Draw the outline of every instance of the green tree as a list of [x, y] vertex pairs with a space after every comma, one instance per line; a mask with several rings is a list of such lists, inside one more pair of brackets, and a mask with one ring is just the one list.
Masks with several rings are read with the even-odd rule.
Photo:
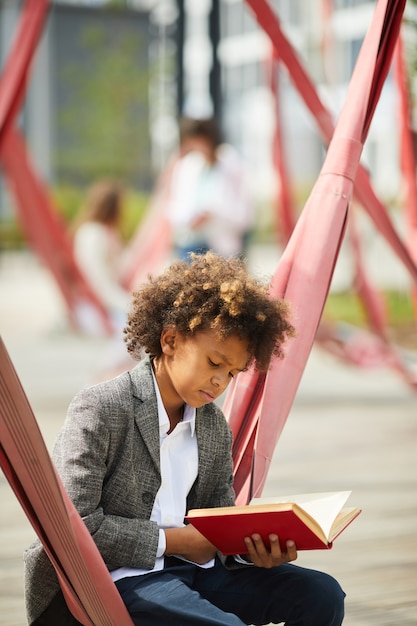
[[71, 61], [63, 68], [62, 75], [65, 87], [65, 100], [60, 112], [58, 127], [59, 139], [56, 162], [59, 182], [88, 184], [94, 179], [104, 176], [113, 176], [125, 181], [136, 183], [149, 175], [149, 147], [148, 124], [148, 69], [140, 66], [144, 59], [143, 45], [138, 36], [127, 34], [121, 29], [116, 33], [100, 25], [86, 25], [79, 33], [79, 39], [74, 43], [82, 53], [83, 63]]

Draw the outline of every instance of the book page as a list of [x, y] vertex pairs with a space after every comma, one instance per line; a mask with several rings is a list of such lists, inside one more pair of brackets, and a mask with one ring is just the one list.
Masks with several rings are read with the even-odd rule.
[[355, 507], [346, 507], [341, 510], [332, 526], [331, 531], [330, 541], [333, 541], [348, 524], [354, 519], [358, 516], [361, 511]]
[[290, 502], [295, 503], [307, 513], [316, 521], [323, 531], [326, 537], [329, 538], [331, 528], [335, 519], [351, 494], [351, 490], [341, 492], [323, 492], [307, 494], [302, 494], [264, 498], [255, 498], [251, 500], [250, 505], [282, 503]]

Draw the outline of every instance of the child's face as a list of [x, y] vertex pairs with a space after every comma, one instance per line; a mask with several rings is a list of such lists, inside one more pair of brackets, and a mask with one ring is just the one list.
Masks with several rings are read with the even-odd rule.
[[196, 408], [213, 401], [223, 393], [234, 376], [245, 369], [249, 359], [248, 346], [248, 341], [233, 335], [225, 339], [219, 339], [214, 330], [197, 332], [192, 338], [179, 334], [173, 326], [163, 331], [161, 340], [163, 352], [164, 369], [168, 376], [168, 382], [171, 387], [170, 392], [178, 397], [178, 402], [185, 403]]
[[183, 142], [182, 151], [184, 155], [190, 152], [199, 152], [204, 158], [208, 163], [214, 163], [216, 159], [216, 148], [209, 140], [204, 137], [195, 136], [193, 137], [189, 137]]

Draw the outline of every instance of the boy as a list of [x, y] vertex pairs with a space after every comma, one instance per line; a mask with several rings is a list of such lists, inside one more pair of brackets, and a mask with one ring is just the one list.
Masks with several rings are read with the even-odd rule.
[[[233, 377], [250, 366], [266, 371], [273, 356], [283, 357], [283, 342], [294, 334], [285, 302], [268, 298], [267, 288], [248, 274], [242, 261], [209, 254], [192, 256], [190, 263], [178, 261], [135, 293], [125, 332], [128, 351], [141, 362], [130, 372], [81, 392], [72, 403], [54, 450], [53, 458], [69, 494], [92, 535], [135, 624], [142, 625], [228, 625], [284, 623], [289, 625], [336, 626], [342, 623], [344, 594], [335, 580], [325, 574], [290, 565], [297, 557], [295, 542], [287, 542], [287, 552], [281, 553], [277, 535], [271, 535], [271, 550], [267, 550], [257, 534], [247, 538], [248, 561], [236, 556], [225, 559], [192, 525], [184, 525], [184, 518], [189, 508], [226, 506], [234, 503], [230, 429], [215, 402]], [[51, 566], [39, 543], [31, 546], [26, 554], [27, 603], [29, 623], [37, 626], [77, 624], [68, 612]]]

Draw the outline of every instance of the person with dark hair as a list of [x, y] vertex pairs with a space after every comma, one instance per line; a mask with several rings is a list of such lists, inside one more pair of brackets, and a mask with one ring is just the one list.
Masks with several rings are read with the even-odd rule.
[[[99, 300], [107, 311], [111, 325], [111, 335], [100, 359], [94, 377], [95, 381], [111, 377], [133, 365], [126, 352], [123, 339], [123, 329], [126, 323], [131, 294], [121, 283], [121, 270], [125, 249], [121, 234], [121, 229], [124, 207], [124, 189], [120, 183], [111, 179], [100, 179], [90, 187], [73, 227], [73, 250], [76, 263]], [[86, 305], [76, 311], [76, 319], [82, 331], [93, 335], [102, 334], [101, 324], [98, 324], [95, 312]]]
[[217, 149], [224, 141], [218, 122], [215, 118], [197, 119], [184, 117], [180, 119], [179, 128], [180, 149], [184, 155], [185, 154], [194, 148], [193, 142], [199, 139], [203, 139], [215, 149]]
[[[250, 276], [243, 261], [234, 258], [226, 259], [210, 252], [204, 255], [191, 255], [190, 261], [176, 261], [157, 277], [151, 278], [134, 293], [125, 333], [128, 352], [140, 362], [128, 373], [80, 392], [69, 407], [67, 418], [54, 446], [53, 459], [69, 495], [91, 533], [135, 626], [235, 626], [284, 622], [289, 626], [339, 626], [343, 619], [344, 594], [334, 577], [293, 565], [298, 553], [294, 541], [287, 541], [285, 551], [281, 551], [278, 535], [271, 533], [269, 549], [257, 534], [246, 538], [248, 554], [225, 557], [191, 525], [184, 522], [188, 509], [234, 505], [231, 431], [216, 401], [233, 378], [249, 367], [266, 372], [273, 358], [284, 358], [284, 343], [295, 334], [287, 302], [269, 297], [267, 285]], [[57, 579], [39, 541], [26, 551], [26, 601], [30, 626], [69, 626], [77, 623], [70, 617]]]
[[120, 233], [120, 229], [123, 212], [124, 191], [121, 185], [115, 181], [103, 179], [98, 181], [91, 186], [87, 193], [85, 202], [75, 222], [73, 245], [75, 259], [90, 285], [109, 312], [114, 326], [117, 331], [125, 324], [130, 295], [121, 285], [118, 269], [123, 252], [123, 244]]
[[168, 215], [172, 225], [174, 252], [180, 258], [186, 258], [191, 251], [202, 253], [211, 250], [226, 257], [244, 255], [246, 251], [247, 238], [253, 226], [253, 204], [249, 190], [246, 172], [241, 158], [232, 146], [224, 142], [217, 122], [215, 118], [199, 119], [183, 118], [180, 122], [180, 137], [179, 158], [174, 167], [169, 197]]

